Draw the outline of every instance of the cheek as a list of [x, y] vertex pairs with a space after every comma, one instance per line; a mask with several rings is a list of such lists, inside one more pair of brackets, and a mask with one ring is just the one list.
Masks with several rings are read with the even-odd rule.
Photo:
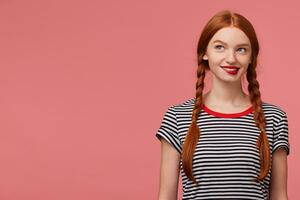
[[247, 66], [248, 65], [250, 61], [250, 57], [246, 56], [240, 56], [242, 57], [237, 57], [238, 60], [241, 65], [246, 65]]
[[216, 68], [221, 65], [221, 61], [218, 59], [211, 59], [210, 58], [209, 63], [210, 68]]
[[209, 61], [210, 63], [216, 65], [214, 64], [219, 64], [224, 59], [224, 55], [220, 54], [211, 54], [209, 58], [210, 58]]

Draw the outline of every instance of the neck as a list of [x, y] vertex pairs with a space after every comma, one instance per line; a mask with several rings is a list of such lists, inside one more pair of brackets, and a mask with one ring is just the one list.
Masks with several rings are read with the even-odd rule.
[[220, 81], [216, 79], [213, 79], [212, 85], [212, 89], [204, 95], [204, 104], [207, 105], [218, 107], [229, 106], [234, 106], [241, 107], [248, 106], [252, 103], [251, 102], [247, 94], [244, 93], [242, 86], [241, 81], [235, 82], [228, 82]]

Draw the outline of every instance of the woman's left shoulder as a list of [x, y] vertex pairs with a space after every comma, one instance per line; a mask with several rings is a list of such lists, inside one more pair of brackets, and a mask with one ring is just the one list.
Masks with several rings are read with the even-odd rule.
[[279, 117], [286, 116], [287, 113], [286, 112], [285, 107], [284, 109], [282, 105], [275, 104], [270, 102], [263, 101], [262, 106], [262, 108], [265, 114], [270, 115], [270, 114], [274, 116], [275, 115]]

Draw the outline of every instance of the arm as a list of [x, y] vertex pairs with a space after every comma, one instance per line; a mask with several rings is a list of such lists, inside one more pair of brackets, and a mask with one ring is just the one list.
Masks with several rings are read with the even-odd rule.
[[179, 165], [180, 163], [180, 155], [178, 151], [168, 143], [165, 139], [161, 139], [161, 159], [160, 174], [159, 195], [159, 200], [177, 200], [178, 188], [178, 183], [180, 167]]
[[287, 156], [286, 152], [283, 147], [278, 149], [278, 150], [273, 153], [272, 168], [271, 174], [270, 193], [270, 200], [288, 200], [287, 189]]

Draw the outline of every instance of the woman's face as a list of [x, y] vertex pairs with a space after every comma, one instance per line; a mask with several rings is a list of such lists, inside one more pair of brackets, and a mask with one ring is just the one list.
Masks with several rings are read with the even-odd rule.
[[[251, 61], [251, 45], [249, 39], [244, 32], [237, 28], [233, 27], [225, 27], [216, 32], [208, 44], [206, 53], [203, 57], [204, 60], [208, 60], [210, 70], [215, 77], [224, 81], [228, 81], [233, 82], [241, 80], [242, 75], [246, 73], [248, 66]], [[228, 69], [231, 67], [232, 69]]]

